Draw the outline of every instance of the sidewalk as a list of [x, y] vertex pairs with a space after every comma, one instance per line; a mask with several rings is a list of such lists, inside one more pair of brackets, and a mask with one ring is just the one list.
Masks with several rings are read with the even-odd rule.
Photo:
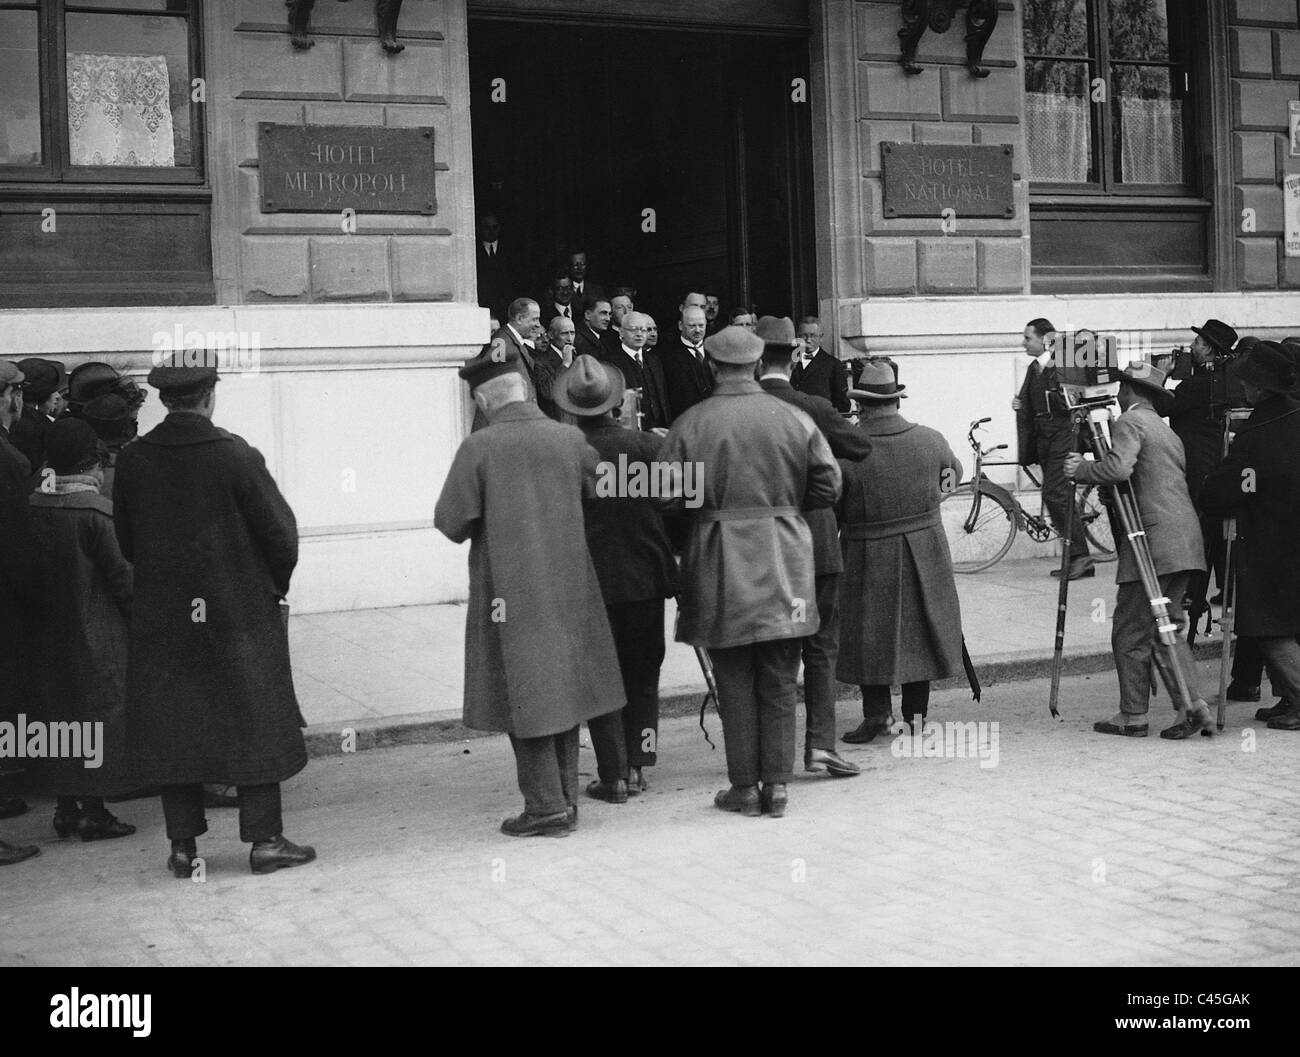
[[[430, 740], [447, 728], [457, 728], [462, 711], [465, 606], [438, 605], [291, 616], [290, 633], [295, 681], [314, 755], [339, 751], [339, 732], [347, 727], [357, 732], [357, 748]], [[1049, 673], [1054, 640], [1058, 582], [1049, 576], [1055, 560], [1003, 561], [983, 573], [956, 576], [968, 649], [983, 683], [1039, 677]], [[1066, 671], [1077, 674], [1110, 670], [1110, 618], [1115, 598], [1114, 563], [1098, 565], [1096, 577], [1072, 582], [1065, 638]], [[706, 687], [692, 648], [672, 640], [675, 608], [670, 600], [666, 614], [668, 648], [661, 679], [661, 697], [665, 714], [698, 707]]]

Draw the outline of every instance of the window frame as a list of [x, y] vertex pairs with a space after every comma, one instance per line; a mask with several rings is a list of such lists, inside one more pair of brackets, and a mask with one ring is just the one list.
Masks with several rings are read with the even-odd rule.
[[205, 187], [207, 182], [205, 105], [194, 102], [191, 90], [189, 99], [191, 162], [183, 166], [74, 166], [70, 160], [66, 50], [66, 14], [128, 15], [160, 17], [183, 20], [187, 30], [190, 81], [204, 77], [202, 67], [203, 45], [201, 7], [197, 0], [188, 0], [186, 13], [169, 13], [141, 7], [108, 8], [83, 6], [75, 0], [0, 0], [0, 10], [35, 10], [37, 16], [38, 68], [43, 162], [38, 165], [0, 165], [0, 193], [17, 190], [23, 185], [81, 188]]
[[[1083, 0], [1087, 18], [1088, 55], [1038, 55], [1021, 48], [1026, 70], [1030, 62], [1043, 61], [1072, 62], [1089, 66], [1088, 84], [1100, 76], [1106, 84], [1106, 102], [1094, 102], [1089, 91], [1091, 152], [1090, 164], [1097, 171], [1100, 180], [1075, 182], [1036, 180], [1027, 172], [1031, 196], [1057, 200], [1102, 199], [1113, 202], [1131, 198], [1135, 204], [1146, 198], [1201, 200], [1202, 182], [1197, 162], [1203, 124], [1197, 119], [1200, 103], [1192, 88], [1197, 63], [1190, 23], [1195, 18], [1175, 17], [1173, 0], [1165, 2], [1171, 55], [1181, 54], [1181, 60], [1110, 59], [1110, 0]], [[1115, 124], [1112, 110], [1116, 97], [1112, 70], [1117, 67], [1158, 67], [1171, 71], [1171, 99], [1182, 99], [1183, 157], [1184, 183], [1124, 183], [1113, 176], [1116, 164], [1114, 140]], [[1183, 87], [1178, 87], [1176, 72], [1183, 73]], [[1021, 91], [1028, 91], [1022, 79]], [[1178, 10], [1188, 14], [1186, 6]]]

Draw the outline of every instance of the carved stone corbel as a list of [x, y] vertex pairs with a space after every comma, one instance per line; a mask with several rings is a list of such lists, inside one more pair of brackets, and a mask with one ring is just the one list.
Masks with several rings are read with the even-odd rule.
[[[397, 31], [402, 0], [376, 0], [375, 7], [377, 36], [385, 53], [395, 54], [404, 50], [404, 45], [397, 40]], [[301, 50], [309, 49], [314, 43], [310, 36], [310, 18], [316, 0], [285, 0], [289, 13], [289, 22], [292, 46]]]
[[[927, 28], [941, 34], [950, 29], [960, 0], [902, 0], [901, 11], [903, 25], [898, 33], [901, 45], [900, 61], [907, 75], [921, 73], [922, 67], [915, 61], [920, 40]], [[980, 65], [984, 49], [996, 26], [999, 14], [997, 0], [968, 0], [965, 19], [967, 31], [966, 35], [967, 67], [973, 77], [988, 77], [989, 71]]]

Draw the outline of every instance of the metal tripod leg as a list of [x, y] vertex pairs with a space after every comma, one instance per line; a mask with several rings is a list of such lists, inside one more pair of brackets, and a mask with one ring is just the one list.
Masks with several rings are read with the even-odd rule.
[[[1055, 718], [1060, 718], [1058, 706], [1060, 683], [1063, 661], [1063, 649], [1066, 617], [1068, 602], [1069, 572], [1071, 564], [1072, 538], [1075, 531], [1077, 491], [1076, 485], [1071, 480], [1070, 495], [1061, 534], [1062, 552], [1058, 589], [1057, 614], [1049, 700], [1050, 713]], [[1072, 418], [1072, 437], [1071, 450], [1077, 450], [1080, 422], [1077, 415]]]
[[1220, 664], [1219, 695], [1216, 720], [1219, 732], [1224, 729], [1226, 721], [1226, 704], [1232, 659], [1235, 618], [1235, 560], [1236, 518], [1227, 518], [1224, 523], [1225, 542], [1223, 600], [1220, 623], [1223, 640]]

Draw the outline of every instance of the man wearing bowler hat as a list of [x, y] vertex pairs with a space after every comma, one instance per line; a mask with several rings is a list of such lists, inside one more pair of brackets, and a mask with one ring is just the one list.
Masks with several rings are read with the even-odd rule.
[[[1203, 545], [1198, 521], [1186, 486], [1183, 444], [1152, 406], [1164, 394], [1165, 370], [1142, 362], [1120, 372], [1122, 378], [1118, 399], [1122, 413], [1112, 424], [1110, 451], [1099, 461], [1087, 461], [1075, 452], [1066, 457], [1065, 473], [1077, 481], [1102, 486], [1130, 480], [1162, 595], [1167, 600], [1169, 619], [1182, 630], [1185, 619], [1183, 600], [1191, 576], [1205, 569]], [[1120, 711], [1109, 720], [1093, 723], [1096, 732], [1132, 737], [1146, 737], [1153, 658], [1178, 713], [1176, 723], [1161, 731], [1161, 738], [1181, 740], [1214, 726], [1209, 708], [1199, 692], [1190, 648], [1180, 632], [1174, 648], [1193, 704], [1183, 712], [1164, 648], [1160, 642], [1148, 597], [1130, 541], [1120, 539], [1116, 577], [1118, 588], [1112, 623], [1112, 645], [1120, 691]]]
[[1271, 678], [1284, 699], [1257, 714], [1271, 729], [1300, 730], [1300, 567], [1300, 525], [1294, 513], [1300, 501], [1300, 404], [1293, 392], [1298, 381], [1295, 363], [1279, 343], [1260, 341], [1241, 360], [1237, 372], [1246, 402], [1254, 409], [1247, 422], [1239, 428], [1226, 460], [1206, 477], [1199, 498], [1206, 513], [1215, 517], [1235, 516], [1238, 520], [1236, 548], [1236, 631], [1253, 638], [1269, 664]]
[[[813, 538], [816, 597], [820, 623], [817, 632], [801, 640], [804, 669], [804, 699], [807, 721], [804, 754], [804, 770], [840, 777], [860, 774], [860, 766], [842, 758], [835, 750], [836, 668], [839, 632], [838, 585], [843, 566], [835, 513], [827, 507], [803, 511]], [[764, 342], [759, 381], [763, 391], [804, 411], [816, 423], [837, 459], [858, 463], [872, 452], [868, 435], [848, 422], [828, 399], [794, 390], [790, 378], [798, 340], [792, 319], [763, 316], [754, 331]]]
[[315, 849], [298, 846], [283, 836], [280, 783], [301, 771], [308, 762], [291, 672], [287, 628], [281, 609], [298, 556], [297, 522], [256, 448], [212, 423], [218, 374], [215, 366], [155, 366], [147, 377], [169, 413], [163, 422], [120, 452], [113, 497], [114, 519], [123, 556], [134, 565], [134, 596], [126, 686], [127, 731], [135, 778], [140, 785], [162, 785], [162, 805], [171, 851], [167, 866], [176, 878], [191, 878], [198, 854], [196, 839], [206, 832], [203, 784], [212, 783], [238, 786], [240, 839], [251, 844], [250, 869], [259, 874], [310, 863]]
[[456, 544], [469, 540], [470, 593], [466, 616], [464, 722], [469, 728], [510, 734], [525, 811], [502, 822], [500, 831], [511, 836], [566, 836], [577, 824], [578, 737], [580, 723], [623, 708], [625, 700], [616, 651], [584, 529], [583, 499], [594, 487], [598, 456], [575, 428], [550, 420], [527, 396], [515, 346], [497, 336], [459, 370], [487, 424], [466, 438], [456, 453], [435, 508], [435, 527]]
[[765, 393], [754, 379], [754, 366], [763, 354], [764, 340], [745, 327], [729, 326], [704, 341], [715, 386], [711, 395], [676, 417], [659, 456], [667, 465], [702, 466], [703, 483], [697, 508], [687, 508], [681, 486], [660, 501], [665, 509], [689, 515], [689, 527], [683, 552], [677, 640], [709, 650], [715, 672], [731, 788], [716, 795], [716, 807], [748, 816], [785, 814], [795, 748], [795, 695], [801, 640], [818, 630], [813, 540], [801, 511], [832, 505], [840, 492], [841, 473], [824, 436], [805, 411]]
[[629, 484], [638, 476], [647, 481], [657, 469], [658, 436], [616, 421], [626, 384], [620, 367], [581, 355], [557, 381], [554, 396], [560, 409], [576, 417], [585, 438], [600, 457], [595, 494], [584, 499], [586, 539], [597, 573], [617, 654], [627, 704], [622, 710], [591, 718], [588, 724], [597, 760], [598, 778], [586, 787], [589, 796], [619, 804], [648, 788], [643, 771], [657, 762], [660, 669], [665, 656], [664, 600], [677, 592], [678, 570], [664, 522], [645, 488]]

